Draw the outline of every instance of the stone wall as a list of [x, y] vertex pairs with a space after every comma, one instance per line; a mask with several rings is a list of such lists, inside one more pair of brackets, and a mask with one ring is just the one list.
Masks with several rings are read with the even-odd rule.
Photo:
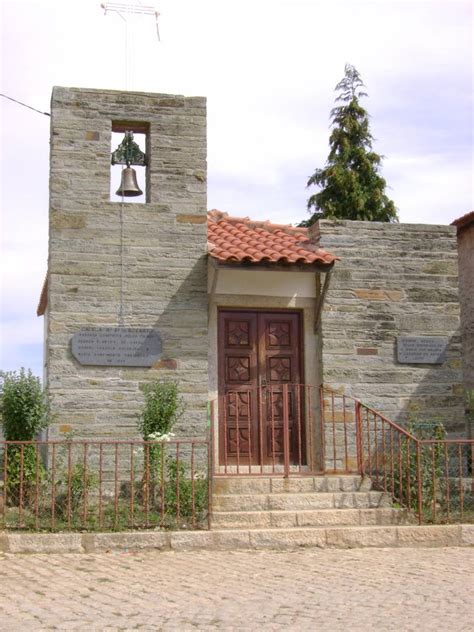
[[[442, 419], [451, 435], [463, 435], [465, 431], [459, 324], [458, 276], [455, 228], [445, 226], [395, 224], [324, 220], [313, 230], [320, 235], [320, 245], [342, 258], [336, 263], [322, 317], [322, 367], [324, 383], [357, 397], [394, 420], [404, 423], [413, 407], [418, 407], [420, 419]], [[443, 364], [400, 364], [396, 359], [396, 336], [440, 336], [448, 338], [447, 357]]]
[[464, 380], [466, 388], [470, 389], [474, 389], [474, 214], [469, 224], [458, 229], [459, 284], [459, 288], [461, 309], [461, 326], [463, 346], [463, 356]]
[[[137, 436], [136, 415], [142, 401], [141, 384], [155, 378], [169, 377], [178, 380], [188, 408], [177, 432], [182, 436], [204, 436], [207, 425], [207, 379], [206, 154], [206, 104], [204, 98], [57, 87], [53, 89], [51, 128], [49, 263], [46, 372], [55, 418], [49, 437], [54, 438], [72, 430], [76, 436], [121, 438]], [[151, 369], [83, 366], [72, 357], [70, 346], [72, 335], [84, 326], [114, 326], [118, 324], [121, 278], [120, 216], [122, 203], [110, 201], [111, 124], [116, 121], [148, 125], [148, 203], [123, 204], [124, 282], [125, 326], [157, 328], [163, 338], [163, 352], [160, 360]]]
[[[457, 228], [459, 271], [459, 289], [461, 309], [461, 323], [463, 358], [464, 384], [467, 391], [474, 391], [474, 213], [469, 213], [467, 222]], [[471, 409], [468, 414], [468, 437], [474, 440], [474, 410]]]

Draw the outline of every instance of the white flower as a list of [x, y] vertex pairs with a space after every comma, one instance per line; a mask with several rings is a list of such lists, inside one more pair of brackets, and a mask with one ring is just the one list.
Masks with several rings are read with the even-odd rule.
[[148, 440], [153, 441], [157, 441], [162, 442], [171, 440], [171, 438], [175, 436], [174, 433], [168, 432], [170, 433], [161, 433], [157, 431], [158, 432], [152, 433], [149, 435]]

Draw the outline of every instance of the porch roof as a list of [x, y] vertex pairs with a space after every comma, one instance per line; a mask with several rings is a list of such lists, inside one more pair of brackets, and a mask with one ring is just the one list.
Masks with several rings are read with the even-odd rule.
[[311, 238], [309, 229], [284, 225], [274, 224], [269, 221], [254, 221], [249, 218], [233, 217], [219, 210], [208, 211], [208, 254], [219, 263], [240, 264], [294, 264], [318, 266], [324, 268], [330, 267], [339, 258], [320, 248], [315, 240]]

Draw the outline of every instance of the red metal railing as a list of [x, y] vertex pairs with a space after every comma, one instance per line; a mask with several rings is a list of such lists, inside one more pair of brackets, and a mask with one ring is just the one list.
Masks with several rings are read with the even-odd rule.
[[323, 433], [320, 417], [318, 418], [319, 405], [318, 398], [314, 396], [314, 388], [304, 384], [283, 384], [264, 386], [258, 388], [234, 390], [218, 397], [212, 404], [212, 435], [217, 438], [217, 455], [215, 474], [236, 475], [303, 475], [311, 473], [322, 473], [324, 458], [322, 452], [323, 442], [319, 440]]
[[326, 450], [326, 471], [332, 473], [353, 471], [371, 478], [375, 489], [389, 493], [397, 503], [416, 513], [419, 523], [428, 522], [433, 523], [462, 521], [474, 521], [474, 484], [472, 468], [474, 449], [474, 440], [436, 438], [426, 439], [417, 436], [356, 399], [326, 388], [321, 388], [321, 409], [324, 422]]
[[208, 440], [175, 440], [163, 442], [126, 441], [66, 441], [0, 442], [0, 528], [15, 529], [45, 529], [54, 531], [69, 530], [168, 528], [178, 529], [209, 528], [210, 470], [211, 453]]
[[301, 384], [281, 384], [252, 389], [240, 389], [226, 393], [212, 403], [212, 436], [217, 438], [217, 458], [214, 473], [220, 475], [267, 475], [344, 474], [355, 473], [372, 478], [373, 487], [390, 494], [394, 501], [416, 514], [420, 522], [452, 522], [458, 520], [474, 520], [474, 487], [472, 467], [474, 452], [474, 440], [426, 438], [401, 426], [355, 398], [325, 387], [320, 388], [319, 399], [314, 396], [314, 387]]

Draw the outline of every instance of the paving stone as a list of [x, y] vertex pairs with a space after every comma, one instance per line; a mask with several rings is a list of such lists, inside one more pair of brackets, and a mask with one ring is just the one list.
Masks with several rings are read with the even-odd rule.
[[251, 548], [250, 539], [250, 532], [245, 530], [241, 530], [237, 531], [220, 531], [214, 533], [213, 542], [214, 550], [239, 550]]
[[269, 508], [275, 510], [319, 509], [334, 508], [334, 498], [337, 494], [329, 493], [302, 493], [300, 494], [274, 494], [269, 496], [268, 503]]
[[158, 550], [166, 550], [170, 548], [170, 533], [162, 532], [148, 532], [112, 533], [98, 533], [93, 535], [93, 542], [94, 550], [101, 551], [112, 549], [118, 550], [123, 549], [128, 549], [139, 550], [143, 548], [152, 548]]
[[226, 495], [231, 494], [263, 494], [271, 492], [271, 478], [234, 478], [230, 477], [224, 478], [215, 477], [213, 480], [213, 493], [217, 495], [222, 494]]
[[272, 551], [267, 550], [162, 552], [148, 551], [121, 551], [84, 554], [15, 555], [4, 553], [1, 558], [0, 607], [0, 629], [13, 632], [25, 630], [74, 630], [109, 631], [137, 629], [170, 631], [183, 630], [303, 631], [326, 630], [333, 632], [400, 631], [455, 632], [472, 629], [472, 569], [474, 565], [474, 548], [449, 548], [369, 549], [336, 550], [315, 548]]
[[225, 495], [219, 495], [221, 494], [213, 496], [213, 511], [261, 511], [269, 508], [269, 495], [264, 494], [244, 495], [237, 494]]
[[10, 533], [8, 536], [8, 551], [12, 553], [78, 553], [83, 551], [82, 543], [80, 534], [51, 534], [29, 533]]
[[5, 534], [0, 533], [0, 552], [5, 552], [9, 550], [8, 536]]
[[331, 528], [326, 529], [326, 541], [328, 547], [343, 548], [376, 547], [387, 547], [396, 546], [397, 540], [397, 533], [395, 528], [391, 527], [380, 527]]
[[200, 549], [212, 549], [214, 541], [214, 533], [210, 531], [183, 531], [179, 532], [170, 532], [170, 544], [172, 550], [181, 551]]
[[379, 508], [375, 509], [359, 509], [360, 517], [360, 525], [383, 525], [406, 524], [412, 524], [415, 520], [414, 516], [409, 515], [407, 511], [403, 509], [387, 508]]
[[329, 510], [316, 510], [302, 511], [297, 513], [297, 523], [299, 527], [316, 526], [347, 525], [356, 525], [360, 524], [360, 519], [359, 510], [352, 509], [342, 510]]
[[461, 541], [463, 545], [469, 545], [474, 546], [474, 524], [470, 524], [468, 525], [461, 525]]
[[272, 511], [274, 512], [267, 512], [270, 513], [271, 521], [271, 527], [280, 528], [287, 528], [299, 526], [298, 523], [298, 514], [301, 512], [289, 511]]
[[271, 480], [271, 493], [286, 493], [290, 492], [294, 493], [303, 492], [311, 492], [315, 491], [315, 483], [313, 477], [289, 478], [276, 478]]
[[256, 530], [250, 531], [250, 542], [253, 547], [257, 549], [271, 549], [275, 550], [282, 549], [293, 549], [301, 547], [324, 547], [326, 540], [324, 530], [310, 529], [283, 529], [281, 530]]
[[398, 538], [399, 545], [404, 547], [415, 546], [444, 546], [457, 545], [461, 544], [461, 525], [443, 525], [441, 529], [436, 525], [426, 525], [406, 526], [404, 525], [397, 528]]
[[270, 512], [262, 511], [251, 511], [247, 512], [243, 511], [241, 512], [214, 512], [212, 518], [212, 527], [217, 529], [228, 528], [261, 528], [270, 527], [272, 520]]
[[330, 492], [331, 491], [356, 491], [360, 484], [360, 477], [349, 476], [345, 477], [336, 477], [329, 476], [325, 477], [326, 481], [326, 491]]

